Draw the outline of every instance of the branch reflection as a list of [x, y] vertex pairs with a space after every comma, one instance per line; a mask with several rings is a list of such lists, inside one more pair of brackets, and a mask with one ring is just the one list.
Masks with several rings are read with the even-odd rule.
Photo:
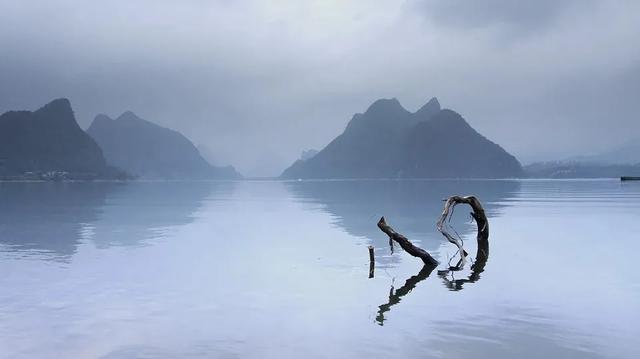
[[443, 284], [451, 291], [459, 291], [463, 289], [464, 283], [475, 283], [481, 278], [481, 274], [484, 270], [489, 257], [489, 248], [488, 237], [486, 240], [478, 241], [478, 247], [475, 260], [471, 267], [471, 273], [466, 279], [455, 279], [454, 274], [461, 269], [457, 266], [451, 267], [447, 270], [438, 272], [439, 277], [443, 280]]
[[415, 275], [406, 280], [405, 284], [401, 287], [394, 291], [393, 285], [390, 290], [388, 303], [380, 305], [375, 320], [380, 326], [384, 325], [385, 318], [384, 316], [386, 312], [390, 311], [392, 306], [400, 303], [402, 297], [410, 293], [416, 286], [420, 282], [426, 279], [436, 267], [431, 265], [424, 265], [418, 274]]

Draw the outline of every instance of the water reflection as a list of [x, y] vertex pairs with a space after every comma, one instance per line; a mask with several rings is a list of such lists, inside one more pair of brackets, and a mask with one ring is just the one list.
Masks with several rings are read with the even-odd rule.
[[479, 249], [475, 262], [471, 266], [471, 272], [466, 278], [456, 279], [457, 271], [443, 271], [442, 273], [438, 273], [444, 284], [449, 290], [454, 291], [459, 291], [463, 289], [463, 283], [474, 283], [481, 279], [481, 274], [484, 270], [487, 263], [488, 257], [488, 251], [485, 256], [483, 253], [482, 255]]
[[[478, 242], [475, 260], [472, 263], [470, 268], [471, 272], [466, 279], [455, 279], [455, 275], [464, 269], [462, 265], [462, 257], [458, 262], [454, 267], [448, 262], [448, 269], [438, 271], [438, 275], [442, 280], [445, 287], [452, 291], [462, 291], [464, 283], [474, 283], [480, 280], [480, 276], [486, 266], [489, 255], [489, 235], [482, 240]], [[438, 265], [424, 265], [418, 274], [409, 278], [402, 287], [395, 291], [392, 284], [389, 295], [389, 299], [387, 303], [379, 306], [376, 322], [383, 327], [385, 319], [384, 313], [389, 311], [393, 305], [400, 303], [402, 297], [410, 293], [416, 286], [420, 282], [426, 279]]]
[[[235, 184], [229, 193], [222, 184], [207, 184], [197, 189], [181, 188], [200, 184], [160, 184], [148, 190], [116, 185], [90, 201], [90, 206], [59, 196], [67, 207], [45, 212], [50, 224], [63, 225], [56, 213], [75, 213], [83, 219], [67, 220], [72, 225], [62, 233], [76, 240], [76, 253], [63, 266], [51, 261], [23, 260], [18, 252], [7, 253], [8, 240], [0, 240], [0, 296], [0, 357], [16, 358], [230, 357], [254, 358], [341, 357], [355, 358], [460, 357], [472, 355], [490, 358], [557, 357], [640, 358], [640, 347], [633, 341], [637, 337], [640, 308], [637, 260], [620, 260], [620, 250], [638, 254], [637, 225], [640, 214], [640, 187], [614, 182], [560, 182], [524, 181], [516, 185], [485, 183], [491, 190], [470, 186], [450, 189], [441, 183], [328, 184], [341, 195], [313, 197], [304, 184], [248, 181]], [[390, 225], [413, 240], [420, 238], [444, 266], [455, 249], [433, 228], [442, 206], [441, 200], [452, 193], [478, 193], [491, 218], [490, 263], [478, 259], [475, 247], [476, 225], [455, 226], [467, 233], [465, 247], [476, 262], [446, 279], [454, 291], [449, 291], [435, 270], [421, 270], [422, 262], [403, 253], [393, 255], [398, 261], [386, 266], [377, 263], [375, 279], [367, 279], [367, 246], [370, 237], [380, 244], [379, 251], [389, 252], [387, 237], [374, 226], [381, 214], [387, 215]], [[0, 222], [5, 230], [22, 218], [24, 231], [44, 216], [41, 209], [26, 210], [27, 194], [14, 194], [10, 206], [3, 200]], [[380, 200], [367, 199], [366, 191], [350, 194], [367, 185], [375, 198], [383, 191], [405, 193]], [[468, 207], [459, 207], [455, 218], [467, 222]], [[443, 194], [422, 195], [441, 185]], [[73, 196], [60, 184], [45, 184]], [[56, 202], [37, 198], [32, 206]], [[175, 204], [181, 209], [170, 213], [163, 207]], [[173, 198], [183, 189], [188, 199]], [[398, 278], [391, 292], [389, 285], [392, 277]], [[22, 212], [29, 220], [8, 212]], [[509, 188], [520, 188], [519, 193], [511, 194]]]
[[482, 237], [483, 231], [477, 234], [477, 246], [475, 259], [472, 263], [470, 267], [471, 272], [466, 279], [454, 279], [458, 272], [464, 270], [462, 257], [454, 267], [449, 264], [448, 270], [439, 271], [438, 274], [446, 287], [453, 291], [458, 291], [463, 289], [463, 283], [474, 283], [478, 281], [482, 272], [484, 271], [489, 257], [490, 235], [485, 231], [486, 237]]
[[75, 253], [82, 242], [90, 241], [100, 248], [115, 246], [128, 246], [144, 244], [149, 240], [163, 236], [170, 228], [191, 223], [194, 214], [210, 194], [215, 191], [231, 191], [233, 183], [195, 182], [186, 183], [170, 182], [134, 182], [128, 183], [96, 182], [92, 183], [0, 183], [0, 252], [18, 253], [22, 255], [37, 255], [42, 258], [66, 261]]
[[150, 240], [163, 237], [173, 228], [191, 223], [194, 219], [194, 214], [202, 205], [206, 198], [210, 196], [221, 197], [223, 192], [231, 192], [234, 186], [233, 182], [134, 182], [119, 186], [109, 193], [98, 221], [93, 224], [91, 238], [98, 248], [106, 248], [112, 246], [131, 246], [144, 245]]
[[[351, 235], [366, 238], [378, 249], [388, 252], [388, 239], [376, 226], [378, 219], [384, 215], [395, 229], [431, 253], [439, 248], [443, 237], [435, 230], [435, 224], [443, 209], [442, 200], [454, 194], [475, 194], [482, 202], [488, 218], [499, 216], [507, 198], [511, 198], [519, 191], [520, 183], [516, 181], [448, 180], [371, 180], [369, 181], [309, 181], [287, 182], [286, 186], [293, 193], [297, 200], [312, 204], [321, 204], [323, 210], [334, 216], [334, 223], [345, 229]], [[469, 218], [459, 213], [453, 223], [463, 236], [475, 231], [475, 226], [469, 226]], [[378, 257], [378, 261], [395, 261], [397, 257]]]
[[417, 284], [426, 279], [436, 267], [429, 265], [424, 265], [417, 275], [415, 275], [406, 280], [405, 284], [401, 287], [394, 291], [394, 287], [391, 285], [388, 302], [385, 304], [380, 305], [375, 320], [380, 326], [384, 326], [385, 316], [384, 318], [385, 313], [391, 310], [391, 307], [399, 303], [403, 297], [411, 292], [415, 288]]
[[98, 220], [101, 210], [105, 203], [106, 193], [112, 189], [113, 184], [103, 184], [99, 185], [70, 183], [0, 183], [0, 244], [5, 245], [4, 251], [32, 251], [64, 258], [71, 256], [75, 253], [85, 226]]

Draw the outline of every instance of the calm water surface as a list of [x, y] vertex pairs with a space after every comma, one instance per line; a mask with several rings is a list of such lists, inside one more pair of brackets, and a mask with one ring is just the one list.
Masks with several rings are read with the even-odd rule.
[[[640, 184], [615, 181], [371, 181], [100, 183], [0, 183], [0, 358], [469, 358], [640, 358], [640, 283], [637, 258], [640, 253]], [[391, 255], [387, 238], [375, 225], [383, 214], [389, 224], [438, 258], [443, 269], [456, 251], [435, 229], [443, 198], [453, 194], [476, 194], [483, 202], [490, 218], [490, 255], [483, 271], [464, 271], [440, 275], [399, 249]], [[475, 225], [469, 221], [468, 208], [457, 207], [453, 223], [471, 253], [475, 253]], [[369, 279], [368, 244], [376, 247], [375, 278]]]

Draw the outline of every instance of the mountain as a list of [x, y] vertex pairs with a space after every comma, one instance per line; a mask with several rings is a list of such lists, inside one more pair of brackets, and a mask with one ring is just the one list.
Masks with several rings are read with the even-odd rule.
[[69, 100], [62, 98], [53, 101], [35, 111], [11, 111], [0, 115], [0, 175], [18, 176], [28, 172], [68, 172], [73, 175], [96, 176], [101, 176], [111, 171], [107, 166], [102, 151], [96, 142], [80, 128], [76, 120]]
[[629, 141], [611, 150], [598, 154], [586, 156], [578, 156], [570, 158], [564, 162], [578, 162], [592, 164], [614, 164], [618, 165], [627, 164], [640, 164], [640, 138]]
[[640, 138], [625, 143], [608, 151], [593, 155], [574, 156], [564, 160], [544, 162], [537, 162], [530, 164], [525, 167], [525, 172], [528, 177], [535, 178], [618, 178], [624, 176], [640, 176]]
[[640, 163], [635, 165], [627, 164], [607, 164], [561, 161], [553, 162], [539, 162], [528, 165], [525, 168], [526, 176], [532, 178], [618, 178], [624, 176], [640, 176]]
[[107, 162], [141, 178], [162, 179], [233, 179], [241, 177], [232, 167], [215, 167], [210, 165], [201, 155], [196, 147], [184, 136], [179, 132], [162, 127], [138, 117], [133, 112], [127, 111], [114, 120], [105, 115], [97, 115], [87, 132], [93, 137], [103, 150]]
[[497, 145], [476, 132], [459, 114], [451, 110], [442, 109], [437, 99], [433, 98], [414, 113], [406, 111], [396, 98], [376, 100], [363, 114], [355, 114], [342, 134], [329, 143], [324, 149], [308, 160], [299, 160], [283, 172], [281, 178], [482, 178], [520, 177], [523, 173], [522, 167], [516, 158]]

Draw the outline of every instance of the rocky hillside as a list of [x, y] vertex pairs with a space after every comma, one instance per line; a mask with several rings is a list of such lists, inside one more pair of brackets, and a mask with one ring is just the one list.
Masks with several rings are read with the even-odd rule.
[[437, 99], [433, 98], [418, 110], [412, 113], [403, 108], [397, 99], [384, 99], [376, 101], [362, 114], [356, 114], [348, 124], [345, 131], [314, 156], [306, 160], [298, 160], [281, 174], [283, 178], [492, 178], [520, 177], [524, 174], [521, 165], [515, 157], [477, 132], [457, 113], [451, 110], [441, 108]]
[[241, 177], [232, 167], [215, 167], [210, 165], [201, 155], [193, 143], [179, 132], [165, 128], [140, 118], [132, 112], [125, 112], [116, 119], [112, 119], [105, 115], [97, 115], [87, 132], [94, 138], [103, 150], [107, 163], [122, 169], [139, 178], [164, 179], [233, 179]]

